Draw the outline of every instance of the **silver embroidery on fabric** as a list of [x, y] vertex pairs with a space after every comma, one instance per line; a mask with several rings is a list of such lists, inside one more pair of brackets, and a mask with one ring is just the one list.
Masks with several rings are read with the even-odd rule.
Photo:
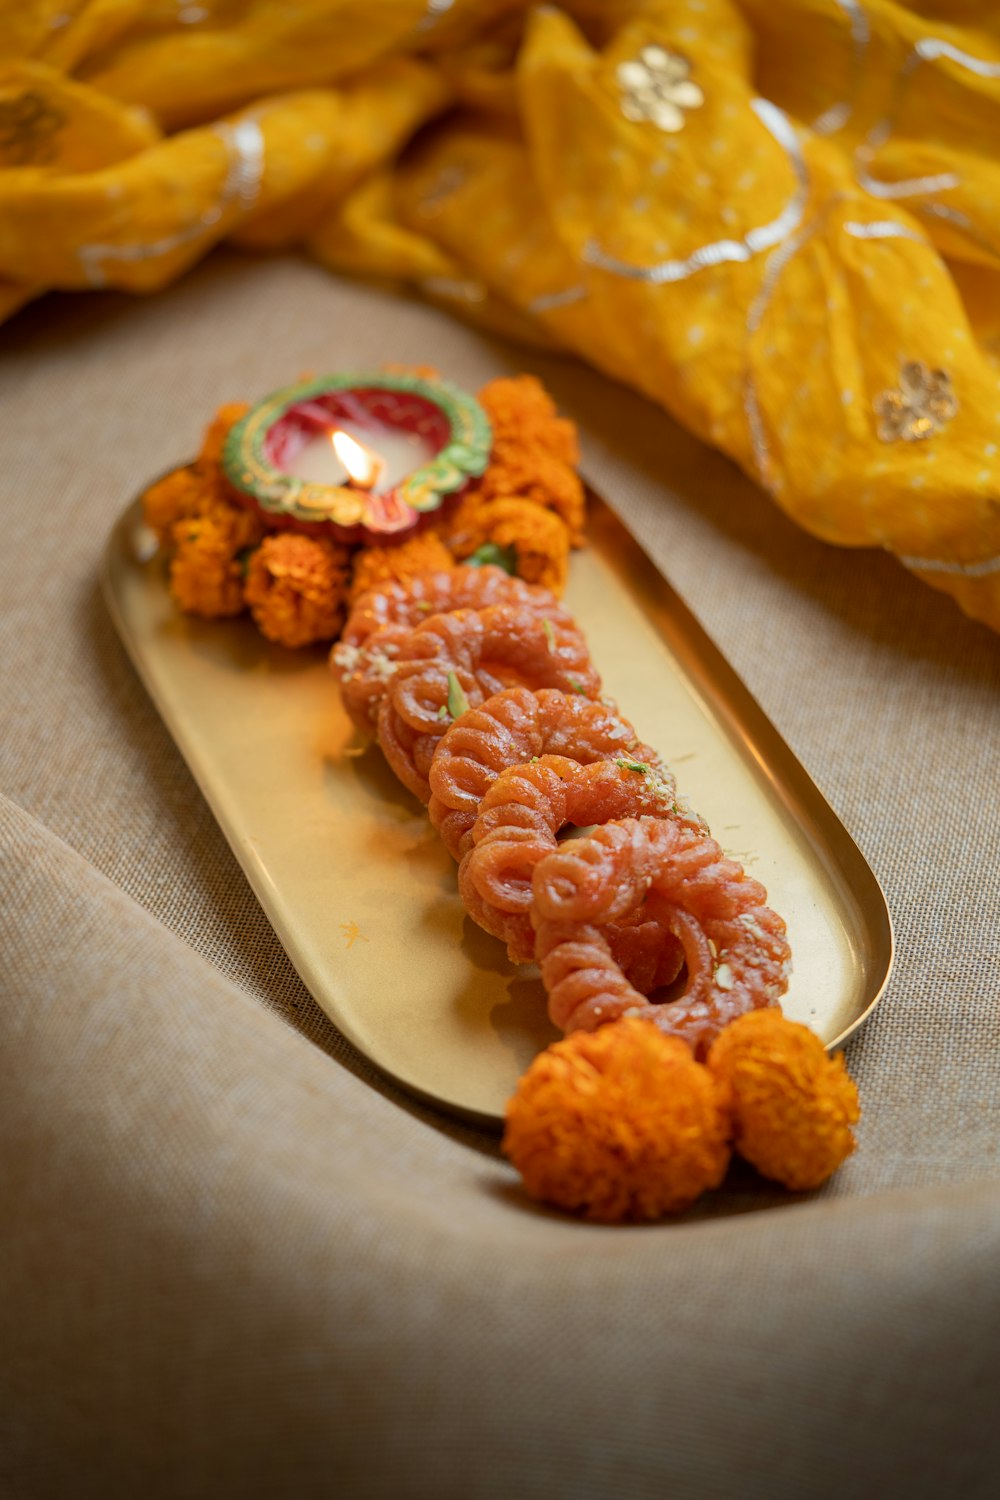
[[587, 297], [587, 289], [582, 283], [559, 291], [539, 295], [530, 302], [527, 309], [531, 313], [537, 315], [571, 305]]
[[[824, 212], [774, 251], [768, 261], [757, 293], [748, 310], [746, 328], [748, 342], [759, 328], [776, 286], [779, 276], [788, 262], [818, 231], [835, 199]], [[775, 486], [771, 467], [770, 452], [765, 433], [756, 385], [748, 358], [744, 384], [744, 406], [758, 478], [765, 489], [773, 492]]]
[[454, 5], [454, 0], [428, 0], [427, 7], [424, 15], [417, 24], [416, 30], [422, 32], [435, 25], [441, 18]]
[[871, 195], [886, 200], [929, 194], [950, 190], [960, 185], [961, 179], [957, 173], [947, 172], [917, 178], [897, 180], [891, 182], [876, 178], [867, 170], [867, 163], [871, 162], [875, 150], [867, 145], [858, 151], [856, 162], [856, 177], [860, 186]]
[[424, 277], [418, 284], [421, 290], [431, 295], [469, 303], [479, 303], [485, 299], [485, 290], [481, 285], [472, 281], [440, 276]]
[[830, 107], [813, 121], [812, 128], [818, 134], [828, 136], [840, 131], [852, 117], [856, 104], [860, 78], [871, 36], [870, 27], [866, 13], [857, 0], [834, 0], [849, 19], [852, 45], [851, 71], [847, 97]]
[[903, 94], [908, 82], [922, 63], [931, 63], [945, 58], [983, 78], [1000, 79], [1000, 63], [993, 63], [967, 53], [943, 39], [928, 37], [916, 42], [896, 76], [892, 101], [886, 114], [871, 130], [856, 154], [856, 173], [859, 184], [872, 195], [887, 199], [931, 194], [952, 189], [960, 185], [961, 177], [956, 172], [946, 172], [893, 182], [875, 178], [868, 169], [877, 151], [892, 135]]
[[704, 245], [684, 259], [667, 260], [651, 266], [640, 266], [611, 256], [592, 240], [584, 247], [583, 258], [586, 263], [619, 276], [653, 285], [661, 285], [680, 281], [708, 267], [728, 262], [746, 261], [782, 242], [801, 222], [808, 194], [808, 174], [799, 138], [787, 115], [770, 101], [755, 97], [751, 102], [751, 107], [764, 126], [785, 151], [796, 177], [796, 187], [782, 212], [772, 222], [751, 229], [739, 240], [720, 240]]
[[[759, 328], [776, 287], [778, 279], [788, 262], [820, 229], [834, 207], [843, 200], [843, 195], [837, 194], [827, 203], [820, 214], [791, 239], [775, 250], [768, 262], [760, 286], [747, 314], [748, 341]], [[744, 407], [758, 478], [764, 487], [773, 492], [774, 486], [770, 455], [755, 381], [749, 363], [744, 379]], [[855, 237], [867, 239], [906, 238], [931, 248], [928, 241], [908, 226], [892, 221], [861, 222], [849, 220], [842, 225], [845, 231]]]
[[230, 197], [235, 193], [244, 208], [248, 208], [254, 201], [259, 191], [263, 165], [264, 147], [263, 135], [259, 125], [255, 120], [244, 119], [234, 125], [224, 124], [216, 127], [231, 152], [231, 172], [223, 189], [223, 198], [228, 192]]
[[844, 230], [853, 237], [864, 239], [904, 238], [923, 245], [928, 245], [927, 238], [907, 225], [893, 221], [875, 221], [863, 223], [855, 221], [846, 221], [843, 226]]
[[1000, 246], [983, 233], [963, 211], [944, 204], [931, 203], [919, 206], [922, 214], [950, 224], [963, 233], [991, 255], [1000, 259]]
[[989, 576], [1000, 571], [1000, 555], [976, 563], [964, 564], [943, 560], [927, 559], [911, 556], [901, 556], [900, 561], [909, 569], [976, 578]]
[[[1000, 79], [1000, 63], [992, 63], [965, 52], [944, 39], [932, 38], [922, 38], [915, 45], [913, 50], [919, 60], [930, 62], [943, 58], [947, 58], [982, 77], [993, 79]], [[911, 65], [907, 59], [911, 71], [918, 65], [915, 60]]]
[[226, 176], [216, 202], [189, 225], [159, 240], [128, 245], [100, 244], [82, 245], [77, 253], [89, 283], [96, 288], [108, 285], [104, 262], [115, 260], [129, 262], [155, 258], [196, 239], [220, 220], [226, 207], [236, 199], [245, 211], [253, 204], [259, 190], [264, 160], [264, 139], [259, 124], [250, 118], [233, 124], [226, 122], [213, 128], [225, 146], [229, 157]]

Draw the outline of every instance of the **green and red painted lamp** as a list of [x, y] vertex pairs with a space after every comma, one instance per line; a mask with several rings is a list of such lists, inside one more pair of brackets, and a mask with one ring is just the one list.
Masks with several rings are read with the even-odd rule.
[[279, 390], [258, 403], [230, 431], [222, 457], [227, 479], [244, 501], [256, 507], [269, 527], [300, 530], [350, 540], [389, 541], [402, 536], [487, 469], [493, 435], [485, 412], [473, 398], [448, 382], [403, 373], [353, 372], [320, 377]]

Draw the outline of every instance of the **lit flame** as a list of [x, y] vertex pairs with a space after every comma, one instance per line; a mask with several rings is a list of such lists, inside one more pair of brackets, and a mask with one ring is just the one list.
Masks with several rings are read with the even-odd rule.
[[333, 430], [330, 435], [332, 444], [340, 461], [346, 469], [351, 483], [361, 488], [372, 489], [376, 483], [383, 468], [383, 463], [379, 455], [345, 432], [338, 430]]

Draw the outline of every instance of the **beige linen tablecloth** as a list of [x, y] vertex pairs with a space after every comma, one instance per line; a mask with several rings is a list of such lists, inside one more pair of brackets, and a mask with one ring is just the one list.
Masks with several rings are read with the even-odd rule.
[[[700, 448], [649, 405], [573, 363], [493, 344], [429, 309], [286, 260], [258, 262], [220, 254], [156, 300], [58, 299], [21, 313], [2, 338], [0, 922], [0, 1190], [0, 1483], [11, 1496], [789, 1496], [993, 1494], [1000, 1451], [1000, 1027], [998, 1019], [998, 642], [880, 554], [838, 552], [802, 535], [724, 461]], [[301, 373], [387, 360], [429, 361], [471, 388], [506, 369], [535, 368], [582, 429], [586, 473], [618, 508], [745, 679], [858, 840], [886, 888], [897, 929], [898, 961], [889, 996], [847, 1052], [865, 1103], [859, 1152], [824, 1192], [801, 1201], [771, 1191], [746, 1170], [684, 1221], [640, 1230], [586, 1227], [527, 1206], [494, 1140], [401, 1098], [342, 1041], [302, 988], [116, 638], [98, 592], [98, 563], [110, 523], [145, 480], [188, 454], [215, 403], [259, 395]]]

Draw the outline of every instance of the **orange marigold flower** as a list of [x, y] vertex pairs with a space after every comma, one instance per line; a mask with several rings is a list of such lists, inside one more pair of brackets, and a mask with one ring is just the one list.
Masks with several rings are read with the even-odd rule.
[[688, 1208], [704, 1191], [721, 1183], [730, 1159], [728, 1116], [713, 1077], [681, 1040], [665, 1035], [651, 1021], [626, 1018], [592, 1032], [577, 1032], [552, 1045], [535, 1059], [508, 1105], [503, 1146], [532, 1196], [603, 1222], [652, 1219]]
[[479, 485], [484, 500], [511, 498], [529, 499], [556, 512], [565, 523], [573, 546], [582, 545], [584, 537], [585, 505], [583, 487], [574, 467], [579, 458], [576, 428], [572, 423], [559, 417], [551, 397], [535, 377], [525, 375], [496, 379], [482, 388], [478, 398], [488, 415], [494, 432], [491, 462]]
[[536, 447], [568, 466], [574, 466], [580, 461], [576, 427], [571, 421], [559, 417], [553, 400], [537, 378], [527, 374], [514, 377], [500, 377], [486, 384], [478, 393], [478, 400], [490, 418], [496, 447], [528, 445]]
[[265, 534], [265, 528], [258, 511], [219, 495], [213, 503], [207, 506], [203, 514], [225, 529], [235, 553], [258, 545]]
[[189, 466], [173, 471], [146, 490], [142, 498], [145, 522], [157, 535], [162, 545], [169, 541], [175, 524], [185, 518], [198, 515], [205, 504], [210, 489], [203, 477]]
[[226, 438], [231, 429], [250, 409], [248, 403], [228, 403], [219, 407], [212, 421], [205, 430], [196, 465], [199, 469], [206, 470], [219, 467]]
[[566, 526], [573, 546], [582, 546], [585, 535], [585, 498], [582, 483], [574, 470], [542, 449], [527, 442], [509, 445], [494, 445], [491, 463], [479, 482], [480, 493], [485, 501], [513, 498], [525, 499], [555, 512]]
[[331, 541], [290, 532], [269, 534], [249, 559], [244, 595], [258, 628], [268, 639], [293, 648], [335, 638], [344, 622], [349, 550]]
[[171, 472], [143, 494], [143, 507], [146, 523], [157, 535], [162, 546], [183, 539], [181, 523], [196, 517], [211, 518], [221, 527], [232, 534], [234, 551], [257, 543], [263, 535], [264, 528], [257, 512], [235, 499], [218, 474], [199, 471], [196, 467], [187, 467]]
[[486, 502], [478, 498], [464, 502], [455, 515], [449, 540], [455, 556], [461, 560], [469, 557], [485, 544], [490, 543], [499, 548], [512, 551], [516, 575], [528, 582], [544, 587], [557, 596], [562, 596], [568, 579], [570, 546], [568, 531], [559, 516], [529, 500], [515, 498]]
[[244, 607], [242, 570], [229, 528], [212, 517], [196, 516], [178, 523], [173, 529], [177, 549], [170, 563], [170, 590], [181, 611], [206, 618], [224, 617], [239, 614]]
[[402, 582], [419, 573], [449, 569], [454, 566], [454, 559], [442, 540], [436, 533], [425, 530], [395, 545], [366, 547], [355, 554], [353, 576], [350, 587], [349, 600], [351, 604], [365, 592], [389, 582]]
[[179, 546], [189, 532], [191, 519], [211, 521], [226, 541], [233, 555], [258, 544], [264, 535], [264, 526], [257, 512], [232, 500], [209, 488], [204, 491], [199, 507], [192, 517], [176, 523], [171, 530], [171, 537]]
[[819, 1037], [806, 1026], [789, 1021], [775, 1008], [748, 1013], [727, 1026], [713, 1044], [706, 1064], [715, 1077], [732, 1090], [736, 1150], [762, 1174], [794, 1190], [812, 1189], [826, 1180], [855, 1148], [856, 1143], [850, 1127], [861, 1117], [856, 1086], [846, 1072], [842, 1055], [829, 1057]]

